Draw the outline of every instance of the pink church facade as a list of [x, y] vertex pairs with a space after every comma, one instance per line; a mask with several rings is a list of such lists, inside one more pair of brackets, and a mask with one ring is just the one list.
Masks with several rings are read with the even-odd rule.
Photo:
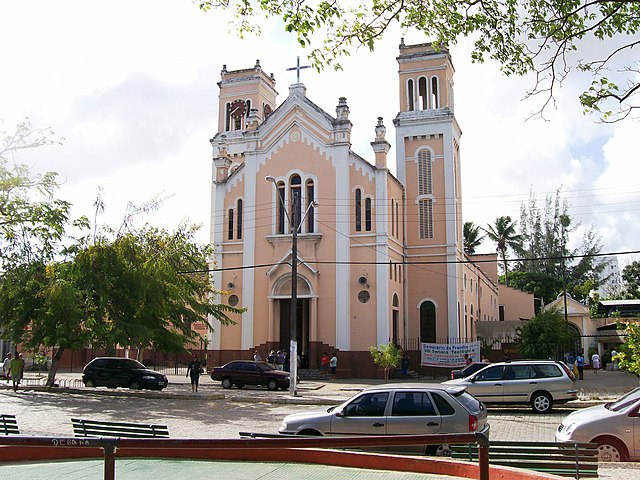
[[[499, 302], [496, 263], [475, 263], [463, 252], [461, 186], [460, 129], [454, 115], [453, 66], [448, 52], [437, 52], [428, 44], [408, 46], [401, 43], [398, 57], [400, 110], [393, 122], [396, 137], [391, 138], [381, 117], [373, 122], [370, 160], [351, 150], [351, 125], [347, 100], [339, 97], [334, 115], [324, 111], [308, 98], [303, 83], [291, 84], [288, 97], [278, 105], [274, 78], [263, 71], [259, 63], [249, 69], [221, 72], [219, 103], [218, 132], [213, 139], [213, 169], [211, 207], [212, 276], [215, 288], [226, 291], [217, 300], [247, 308], [232, 327], [216, 325], [209, 337], [209, 351], [216, 363], [250, 357], [255, 349], [264, 356], [270, 349], [287, 349], [290, 341], [292, 236], [291, 225], [297, 225], [297, 339], [303, 367], [318, 368], [322, 352], [337, 352], [341, 376], [375, 376], [368, 347], [393, 341], [409, 350], [414, 368], [419, 360], [419, 343], [476, 338], [475, 322], [498, 320]], [[397, 176], [387, 168], [387, 154], [392, 147], [396, 151]]]

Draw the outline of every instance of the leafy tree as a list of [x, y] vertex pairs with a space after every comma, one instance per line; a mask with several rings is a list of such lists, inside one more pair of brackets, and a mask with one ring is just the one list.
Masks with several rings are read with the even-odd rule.
[[516, 270], [523, 273], [520, 279], [520, 289], [523, 283], [530, 286], [547, 277], [547, 285], [537, 292], [530, 288], [523, 289], [530, 293], [534, 293], [547, 301], [562, 293], [564, 286], [573, 297], [582, 301], [587, 299], [590, 291], [598, 287], [599, 275], [606, 265], [595, 260], [602, 249], [595, 227], [589, 228], [584, 234], [580, 245], [572, 250], [568, 249], [569, 236], [581, 226], [574, 222], [568, 211], [569, 204], [562, 199], [559, 188], [553, 196], [547, 195], [542, 209], [538, 206], [534, 192], [531, 193], [528, 203], [522, 205], [520, 224], [523, 242], [522, 256], [523, 260], [517, 264]]
[[400, 363], [403, 355], [402, 351], [391, 342], [388, 344], [381, 344], [379, 347], [371, 346], [369, 350], [375, 364], [384, 368], [384, 375], [385, 381], [389, 379], [390, 372], [392, 368], [396, 368]]
[[38, 352], [42, 347], [55, 349], [47, 383], [53, 385], [59, 360], [66, 349], [76, 350], [86, 346], [89, 336], [86, 326], [82, 294], [71, 274], [72, 265], [65, 262], [45, 265], [41, 260], [13, 266], [5, 272], [0, 283], [0, 314], [2, 329], [13, 341], [34, 352]]
[[58, 143], [49, 129], [34, 129], [27, 119], [16, 127], [15, 131], [10, 133], [3, 130], [0, 134], [0, 263], [5, 264], [36, 261], [40, 259], [50, 259], [54, 257], [63, 240], [65, 229], [69, 222], [69, 212], [71, 205], [67, 202], [54, 198], [53, 195], [58, 186], [55, 173], [49, 172], [39, 175], [34, 174], [28, 166], [15, 162], [15, 156], [20, 151]]
[[628, 265], [624, 267], [622, 274], [623, 279], [625, 284], [625, 293], [626, 298], [631, 299], [640, 299], [640, 261], [634, 261]]
[[337, 59], [362, 46], [373, 50], [376, 44], [394, 24], [405, 30], [416, 30], [432, 40], [439, 49], [455, 45], [459, 37], [473, 37], [475, 41], [471, 57], [473, 61], [482, 62], [487, 58], [497, 60], [504, 75], [523, 75], [533, 72], [537, 81], [526, 96], [542, 95], [545, 99], [541, 111], [553, 102], [555, 91], [572, 71], [586, 72], [592, 76], [592, 86], [579, 96], [585, 112], [599, 112], [605, 120], [624, 118], [634, 109], [639, 107], [637, 94], [640, 90], [639, 64], [629, 51], [640, 43], [637, 34], [640, 29], [640, 3], [633, 0], [596, 0], [585, 2], [554, 0], [546, 2], [527, 2], [523, 0], [488, 0], [481, 2], [473, 0], [373, 0], [354, 3], [349, 2], [321, 1], [310, 3], [304, 0], [194, 0], [202, 9], [227, 8], [235, 11], [240, 33], [260, 31], [252, 17], [263, 14], [269, 17], [281, 17], [285, 30], [295, 35], [300, 45], [312, 48], [308, 58], [319, 69], [326, 65], [340, 68]]
[[218, 320], [224, 325], [233, 323], [227, 314], [240, 313], [245, 310], [222, 304], [216, 304], [213, 299], [217, 291], [213, 289], [207, 270], [210, 248], [197, 245], [194, 241], [195, 228], [188, 228], [183, 225], [173, 233], [148, 227], [121, 235], [112, 241], [102, 239], [78, 253], [75, 263], [79, 285], [83, 286], [90, 310], [89, 320], [92, 334], [91, 339], [93, 345], [112, 349], [117, 345], [138, 347], [138, 352], [147, 347], [153, 347], [163, 351], [182, 351], [186, 346], [201, 337], [190, 327], [195, 322], [205, 322], [211, 328], [208, 318]]
[[496, 243], [496, 249], [499, 253], [502, 260], [505, 279], [505, 285], [508, 285], [508, 276], [507, 253], [508, 249], [511, 249], [518, 253], [522, 252], [522, 236], [516, 232], [516, 222], [512, 222], [510, 215], [497, 218], [494, 225], [488, 225], [485, 231], [489, 238]]
[[525, 358], [542, 359], [555, 358], [559, 352], [571, 348], [574, 343], [574, 338], [567, 326], [562, 314], [557, 310], [546, 310], [535, 315], [533, 319], [526, 322], [523, 326], [518, 329], [519, 340], [518, 347], [520, 352]]
[[475, 249], [481, 244], [486, 235], [483, 232], [481, 227], [477, 225], [470, 221], [464, 223], [463, 228], [463, 242], [465, 254], [466, 253], [470, 255], [475, 253]]
[[640, 324], [634, 323], [628, 323], [625, 328], [627, 335], [625, 343], [620, 346], [619, 352], [617, 352], [616, 358], [618, 362], [619, 368], [623, 369], [640, 376]]
[[511, 271], [509, 279], [509, 286], [534, 295], [535, 298], [540, 300], [541, 305], [547, 304], [556, 299], [563, 291], [562, 279], [550, 274], [543, 272], [531, 272]]

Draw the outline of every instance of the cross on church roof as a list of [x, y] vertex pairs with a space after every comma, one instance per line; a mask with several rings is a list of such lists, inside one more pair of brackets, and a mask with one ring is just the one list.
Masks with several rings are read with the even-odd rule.
[[300, 64], [300, 58], [298, 55], [297, 59], [297, 63], [296, 67], [287, 68], [286, 71], [296, 70], [297, 72], [297, 78], [296, 83], [300, 83], [300, 70], [308, 68], [312, 68], [311, 67], [310, 65], [302, 66]]

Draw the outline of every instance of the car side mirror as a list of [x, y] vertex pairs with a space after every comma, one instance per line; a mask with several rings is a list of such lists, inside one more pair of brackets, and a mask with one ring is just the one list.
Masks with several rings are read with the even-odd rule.
[[343, 417], [345, 416], [344, 411], [342, 408], [341, 410], [339, 410], [335, 413], [336, 417]]

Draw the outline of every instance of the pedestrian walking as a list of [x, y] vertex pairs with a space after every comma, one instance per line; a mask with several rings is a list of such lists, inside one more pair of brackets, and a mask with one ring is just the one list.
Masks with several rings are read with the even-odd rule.
[[597, 374], [599, 369], [600, 369], [600, 357], [596, 351], [592, 356], [591, 359], [592, 367], [594, 371], [595, 374]]
[[321, 357], [321, 371], [322, 375], [325, 379], [329, 377], [329, 363], [330, 359], [327, 353], [328, 352], [323, 352], [322, 356]]
[[583, 381], [584, 377], [584, 357], [582, 354], [578, 354], [576, 358], [576, 364], [578, 371], [578, 379]]
[[284, 366], [286, 357], [283, 351], [282, 350], [278, 350], [276, 354], [276, 369], [282, 371], [284, 370]]
[[613, 369], [614, 371], [618, 370], [618, 366], [617, 353], [615, 349], [614, 348], [611, 352], [611, 357], [613, 365]]
[[408, 370], [410, 362], [410, 357], [406, 354], [402, 357], [401, 362], [401, 375], [403, 376], [407, 376], [408, 374]]
[[337, 357], [335, 352], [334, 352], [329, 362], [329, 364], [331, 372], [331, 377], [334, 381], [336, 378], [336, 373], [338, 361]]
[[10, 364], [12, 357], [12, 353], [8, 352], [5, 359], [4, 360], [2, 366], [3, 375], [6, 380], [8, 385], [10, 382]]
[[268, 364], [269, 364], [274, 368], [276, 368], [276, 352], [273, 350], [271, 350], [266, 360]]
[[258, 362], [262, 361], [262, 358], [258, 351], [256, 350], [253, 357], [254, 359], [254, 361]]
[[190, 377], [191, 383], [192, 393], [198, 393], [199, 379], [200, 375], [203, 371], [202, 365], [198, 359], [196, 355], [193, 355], [192, 359], [187, 368], [187, 377]]
[[17, 391], [19, 385], [23, 377], [24, 367], [24, 361], [21, 354], [17, 350], [10, 362], [10, 367], [9, 367], [13, 385], [13, 390]]

